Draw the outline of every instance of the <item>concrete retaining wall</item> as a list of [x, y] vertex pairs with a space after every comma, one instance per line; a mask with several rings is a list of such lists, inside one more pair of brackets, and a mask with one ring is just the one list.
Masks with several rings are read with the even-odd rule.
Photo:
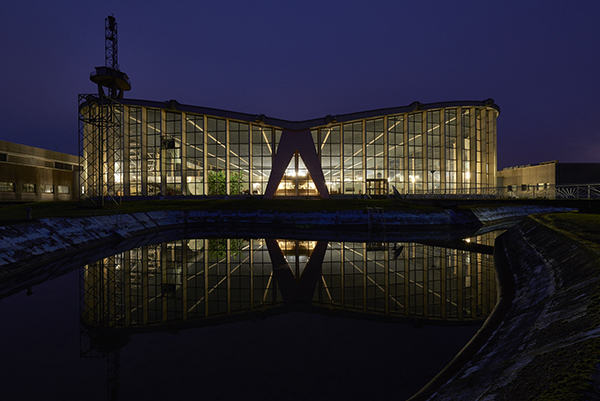
[[[218, 212], [193, 211], [159, 211], [143, 213], [82, 218], [55, 218], [0, 228], [0, 279], [27, 264], [43, 262], [45, 258], [53, 257], [62, 252], [72, 252], [103, 245], [108, 242], [121, 240], [162, 230], [199, 227], [213, 227], [217, 229], [244, 227], [256, 230], [261, 227], [277, 227], [282, 231], [288, 231], [301, 225], [317, 229], [329, 229], [333, 228], [345, 230], [356, 229], [364, 234], [369, 223], [369, 216], [364, 210], [314, 213], [252, 212], [222, 211]], [[560, 210], [555, 208], [542, 206], [534, 208], [500, 208], [480, 210], [442, 210], [432, 213], [426, 213], [415, 211], [385, 211], [385, 230], [404, 229], [411, 227], [424, 231], [439, 227], [458, 227], [475, 226], [507, 218], [521, 217], [533, 212], [538, 213]], [[380, 221], [372, 216], [376, 231], [384, 231]]]
[[[537, 356], [561, 349], [567, 349], [576, 343], [599, 337], [600, 331], [593, 325], [587, 312], [591, 294], [600, 291], [597, 276], [599, 254], [529, 218], [499, 237], [496, 246], [497, 269], [501, 278], [502, 300], [480, 332], [442, 373], [413, 399], [450, 400], [462, 399], [482, 400], [523, 399], [523, 383], [532, 380], [528, 367], [535, 365]], [[344, 211], [318, 214], [282, 213], [240, 213], [234, 212], [210, 213], [199, 211], [166, 211], [71, 219], [46, 219], [31, 223], [0, 228], [0, 282], [10, 284], [10, 280], [28, 272], [34, 278], [35, 268], [46, 261], [75, 257], [80, 252], [97, 249], [101, 258], [112, 251], [117, 252], [139, 240], [170, 230], [182, 236], [190, 228], [201, 226], [276, 224], [285, 228], [304, 224], [342, 228], [346, 225], [367, 225], [365, 213]], [[474, 221], [489, 224], [508, 219], [521, 218], [526, 215], [564, 210], [550, 207], [499, 207], [495, 208], [476, 208], [468, 213], [448, 211], [426, 215], [422, 213], [396, 213], [385, 217], [392, 227], [406, 225], [426, 229], [432, 225], [461, 227]], [[9, 285], [3, 293], [10, 294], [14, 289]]]
[[600, 254], [580, 243], [542, 224], [530, 217], [497, 238], [495, 253], [497, 270], [501, 279], [502, 299], [492, 316], [472, 341], [436, 379], [412, 399], [449, 400], [504, 400], [550, 398], [550, 394], [569, 385], [568, 381], [559, 385], [557, 390], [552, 385], [568, 372], [573, 374], [587, 356], [581, 350], [586, 341], [597, 340], [600, 332], [596, 326], [597, 312], [590, 306], [599, 290], [599, 266]]

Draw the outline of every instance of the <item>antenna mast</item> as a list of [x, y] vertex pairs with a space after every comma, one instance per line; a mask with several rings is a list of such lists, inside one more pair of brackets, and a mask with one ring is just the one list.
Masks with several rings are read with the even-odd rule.
[[[91, 74], [90, 79], [98, 85], [98, 90], [99, 96], [106, 96], [112, 99], [119, 99], [123, 98], [123, 92], [131, 89], [131, 84], [127, 75], [119, 70], [118, 55], [118, 45], [117, 24], [115, 16], [111, 15], [105, 18], [105, 67], [95, 67], [96, 71]], [[107, 93], [106, 95], [103, 88], [107, 88]]]
[[107, 67], [119, 71], [118, 56], [118, 42], [117, 25], [115, 17], [112, 14], [105, 19], [105, 67]]

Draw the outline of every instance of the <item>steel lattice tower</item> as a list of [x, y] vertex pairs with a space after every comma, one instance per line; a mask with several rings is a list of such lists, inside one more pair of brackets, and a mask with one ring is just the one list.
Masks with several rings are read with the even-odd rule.
[[105, 67], [96, 67], [89, 79], [97, 85], [98, 93], [79, 95], [79, 145], [80, 167], [80, 200], [93, 203], [103, 207], [107, 201], [119, 204], [122, 194], [123, 170], [123, 110], [118, 101], [123, 97], [123, 92], [132, 89], [128, 76], [119, 70], [118, 57], [118, 45], [117, 24], [115, 19], [112, 15], [105, 18]]
[[[105, 67], [96, 67], [90, 78], [97, 86], [97, 94], [80, 94], [78, 99], [79, 121], [80, 197], [81, 202], [90, 202], [103, 208], [107, 201], [119, 204], [122, 196], [124, 139], [123, 130], [123, 106], [117, 101], [123, 97], [123, 92], [132, 89], [128, 76], [119, 70], [117, 24], [113, 15], [105, 18]], [[114, 329], [123, 325], [122, 275], [120, 270], [114, 267], [104, 265], [105, 261], [99, 261], [99, 266], [91, 265], [82, 272], [81, 310], [82, 330], [81, 355], [85, 357], [94, 356], [107, 356], [108, 397], [112, 400], [118, 399], [119, 391], [119, 353], [125, 339], [115, 333]]]
[[119, 70], [118, 57], [118, 41], [117, 26], [116, 19], [112, 15], [105, 18], [105, 67], [108, 67], [118, 71]]

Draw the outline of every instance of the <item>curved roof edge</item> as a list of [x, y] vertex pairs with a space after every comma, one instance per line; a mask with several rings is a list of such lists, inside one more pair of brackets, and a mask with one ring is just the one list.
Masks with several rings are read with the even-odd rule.
[[378, 117], [387, 115], [407, 113], [422, 110], [427, 110], [451, 107], [490, 107], [500, 112], [500, 108], [495, 104], [492, 98], [481, 101], [453, 101], [430, 103], [426, 103], [414, 102], [407, 106], [391, 107], [351, 113], [325, 116], [325, 117], [299, 121], [290, 121], [266, 116], [263, 114], [258, 115], [205, 107], [180, 104], [175, 100], [171, 100], [164, 102], [133, 99], [119, 99], [118, 102], [127, 105], [149, 107], [177, 111], [187, 112], [226, 118], [255, 123], [259, 123], [291, 130], [300, 130], [313, 128], [335, 123], [341, 123], [361, 119]]

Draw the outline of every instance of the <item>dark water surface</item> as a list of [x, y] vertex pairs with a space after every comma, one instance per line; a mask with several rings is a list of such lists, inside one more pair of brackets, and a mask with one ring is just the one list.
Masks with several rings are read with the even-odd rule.
[[[479, 312], [472, 323], [465, 316], [474, 316], [487, 290], [481, 280], [484, 268], [483, 258], [470, 252], [436, 246], [405, 244], [398, 258], [400, 244], [366, 245], [328, 244], [320, 272], [311, 307], [325, 308], [332, 313], [309, 313], [311, 309], [264, 316], [252, 316], [236, 321], [232, 300], [240, 298], [232, 292], [245, 290], [245, 281], [231, 279], [235, 271], [245, 278], [250, 274], [251, 292], [274, 294], [261, 310], [281, 308], [288, 304], [280, 294], [284, 285], [273, 287], [267, 259], [277, 260], [277, 254], [264, 251], [264, 243], [248, 242], [240, 251], [211, 254], [206, 242], [184, 240], [180, 245], [162, 245], [162, 266], [148, 278], [135, 278], [134, 255], [141, 254], [141, 248], [103, 262], [99, 276], [109, 275], [112, 267], [116, 273], [128, 265], [127, 283], [141, 282], [148, 290], [127, 285], [124, 317], [115, 317], [116, 332], [126, 333], [118, 347], [90, 352], [89, 332], [80, 325], [81, 317], [90, 322], [90, 299], [83, 290], [82, 277], [90, 277], [91, 264], [83, 272], [75, 271], [34, 287], [32, 296], [23, 291], [0, 300], [0, 354], [1, 400], [105, 400], [118, 392], [120, 400], [170, 400], [175, 398], [218, 400], [249, 399], [276, 400], [353, 400], [378, 398], [405, 399], [415, 393], [443, 368], [477, 331], [483, 319]], [[314, 244], [303, 250], [297, 243], [290, 248], [281, 241], [278, 246], [291, 270], [314, 257]], [[188, 269], [182, 278], [167, 276], [169, 270], [181, 265], [180, 258]], [[423, 316], [418, 326], [399, 323], [401, 314], [409, 321], [416, 321], [414, 314]], [[370, 302], [384, 286], [389, 300]], [[391, 282], [401, 273], [413, 277], [404, 284]], [[401, 297], [411, 306], [391, 312], [391, 304], [400, 305]], [[257, 309], [256, 299], [246, 305], [238, 302], [240, 312], [247, 306]], [[341, 317], [346, 308], [362, 319]], [[447, 327], [438, 317], [442, 314], [453, 318]], [[442, 287], [437, 285], [436, 271], [442, 271]], [[101, 292], [96, 292], [102, 301], [93, 305], [108, 304]], [[227, 291], [218, 292], [220, 283], [227, 283]], [[361, 246], [366, 252], [356, 257], [352, 256]], [[344, 279], [334, 284], [340, 268]], [[181, 301], [188, 324], [183, 326]], [[203, 296], [214, 290], [205, 306]], [[215, 324], [205, 323], [215, 317], [222, 319]], [[229, 267], [218, 273], [224, 259]], [[448, 304], [438, 302], [439, 292]], [[203, 312], [194, 315], [194, 304]], [[222, 312], [223, 302], [231, 306]], [[426, 284], [414, 283], [420, 277]], [[150, 312], [140, 313], [143, 305]], [[343, 250], [339, 259], [332, 256]], [[255, 288], [260, 280], [264, 288]], [[297, 283], [301, 275], [296, 268]], [[162, 268], [162, 277], [155, 274]]]

